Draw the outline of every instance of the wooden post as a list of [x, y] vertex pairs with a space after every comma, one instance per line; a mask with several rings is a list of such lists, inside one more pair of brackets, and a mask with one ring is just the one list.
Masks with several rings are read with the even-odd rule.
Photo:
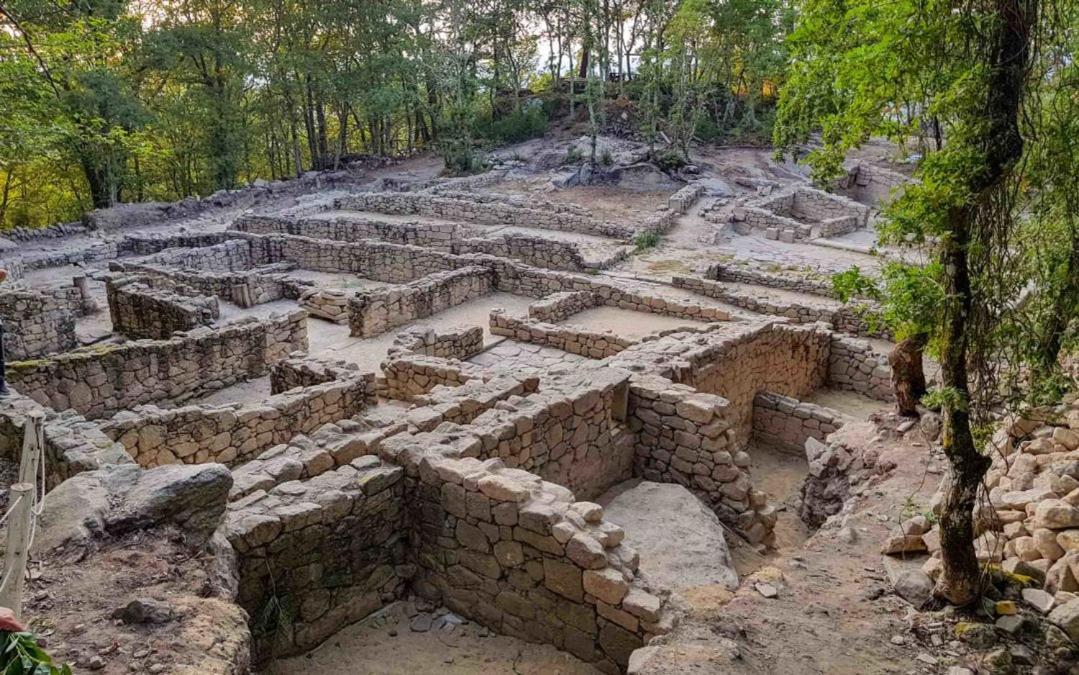
[[0, 606], [8, 607], [14, 612], [16, 619], [21, 619], [21, 602], [31, 529], [30, 521], [36, 487], [31, 483], [18, 483], [10, 487], [9, 498], [14, 507], [9, 517], [4, 565], [3, 584], [0, 588]]
[[43, 431], [45, 415], [41, 410], [35, 410], [28, 413], [24, 427], [24, 434], [18, 479], [18, 483], [36, 484], [42, 452], [44, 447]]

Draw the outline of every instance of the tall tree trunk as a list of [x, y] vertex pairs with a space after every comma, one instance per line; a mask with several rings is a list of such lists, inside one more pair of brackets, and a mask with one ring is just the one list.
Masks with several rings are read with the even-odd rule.
[[968, 204], [949, 210], [950, 231], [942, 237], [941, 263], [944, 270], [946, 296], [941, 341], [942, 383], [953, 399], [944, 404], [943, 449], [951, 465], [951, 478], [940, 522], [942, 569], [934, 594], [956, 605], [967, 605], [980, 598], [982, 578], [974, 548], [973, 512], [979, 487], [992, 461], [977, 448], [971, 431], [970, 390], [967, 366], [971, 316], [974, 305], [970, 272], [971, 245], [984, 245], [987, 238], [973, 228], [984, 227], [979, 221], [979, 209], [993, 208], [985, 197], [999, 188], [1024, 149], [1018, 122], [1030, 58], [1031, 27], [1036, 20], [1036, 0], [996, 0], [992, 26], [985, 38], [988, 49], [989, 82], [976, 145], [983, 149], [982, 170], [971, 174]]

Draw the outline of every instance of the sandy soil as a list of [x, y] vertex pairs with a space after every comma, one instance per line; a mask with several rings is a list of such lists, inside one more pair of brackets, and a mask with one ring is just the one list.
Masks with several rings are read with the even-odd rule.
[[512, 637], [495, 635], [483, 627], [466, 621], [449, 630], [432, 628], [419, 633], [411, 628], [418, 614], [413, 602], [396, 603], [358, 623], [344, 629], [306, 655], [277, 661], [265, 670], [266, 675], [337, 675], [341, 673], [374, 673], [390, 675], [471, 675], [479, 673], [495, 675], [596, 675], [599, 671], [575, 658], [548, 645], [530, 644]]

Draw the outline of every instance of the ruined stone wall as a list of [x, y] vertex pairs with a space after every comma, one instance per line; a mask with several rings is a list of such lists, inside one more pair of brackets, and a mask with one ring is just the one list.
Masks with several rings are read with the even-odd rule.
[[891, 383], [891, 370], [886, 355], [877, 353], [867, 341], [833, 335], [828, 362], [828, 381], [832, 387], [856, 392], [877, 400], [889, 402], [895, 399]]
[[751, 294], [727, 287], [721, 283], [694, 277], [673, 276], [672, 285], [755, 312], [786, 317], [797, 323], [808, 323], [823, 322], [833, 324], [837, 330], [856, 336], [877, 337], [887, 337], [890, 333], [880, 325], [872, 325], [863, 318], [863, 313], [872, 313], [878, 309], [874, 303], [845, 304], [823, 298], [794, 302], [774, 298], [762, 293]]
[[409, 502], [416, 545], [410, 557], [418, 568], [414, 591], [502, 634], [556, 646], [604, 669], [625, 668], [631, 652], [656, 634], [665, 633], [670, 622], [659, 599], [643, 590], [633, 579], [639, 563], [637, 553], [622, 543], [623, 530], [603, 520], [602, 507], [586, 502], [575, 502], [571, 491], [523, 471], [505, 468], [500, 460], [463, 457], [444, 434], [397, 435], [382, 442], [382, 457], [394, 457], [406, 467], [413, 493]]
[[250, 244], [246, 241], [238, 239], [232, 239], [210, 246], [201, 246], [193, 248], [181, 247], [166, 249], [139, 260], [141, 264], [164, 266], [220, 273], [246, 270], [258, 264]]
[[696, 202], [705, 191], [705, 187], [698, 183], [693, 183], [683, 187], [673, 194], [668, 199], [668, 207], [670, 211], [680, 214], [685, 214]]
[[109, 264], [112, 270], [147, 276], [164, 278], [194, 289], [201, 294], [213, 296], [233, 303], [241, 307], [249, 307], [282, 299], [298, 299], [309, 286], [309, 282], [288, 279], [287, 272], [296, 267], [289, 263], [271, 263], [249, 271], [227, 272], [186, 271], [179, 269], [133, 263], [114, 263]]
[[273, 446], [288, 442], [294, 435], [309, 433], [325, 424], [356, 415], [374, 401], [374, 373], [362, 374], [354, 369], [340, 379], [275, 394], [256, 404], [234, 404], [223, 406], [194, 405], [163, 410], [153, 406], [146, 406], [119, 413], [101, 426], [104, 433], [124, 446], [129, 454], [143, 467], [180, 463], [196, 464], [216, 462], [232, 466], [252, 459]]
[[201, 328], [162, 341], [142, 340], [118, 345], [102, 345], [76, 350], [47, 359], [11, 363], [8, 367], [9, 382], [21, 393], [56, 410], [73, 409], [90, 418], [98, 418], [142, 404], [163, 401], [178, 402], [218, 390], [241, 381], [265, 375], [270, 365], [297, 350], [305, 351], [307, 347], [306, 316], [302, 311], [286, 316], [276, 316], [266, 320], [237, 322], [216, 330]]
[[571, 353], [596, 359], [601, 359], [619, 353], [638, 341], [622, 337], [610, 331], [592, 331], [579, 326], [569, 325], [556, 325], [527, 318], [512, 316], [497, 308], [490, 313], [490, 330], [492, 334], [508, 337], [519, 341], [551, 347]]
[[657, 375], [635, 375], [631, 381], [628, 409], [631, 428], [637, 433], [635, 452], [636, 474], [650, 481], [676, 483], [691, 490], [713, 509], [723, 522], [736, 529], [752, 543], [771, 543], [776, 519], [775, 509], [767, 503], [767, 494], [753, 488], [750, 473], [751, 458], [746, 452], [737, 409], [720, 396], [696, 391], [690, 386], [677, 384]]
[[108, 277], [106, 281], [106, 293], [113, 330], [133, 339], [166, 339], [173, 334], [213, 323], [220, 315], [217, 297], [201, 295], [193, 288], [167, 280], [163, 277]]
[[403, 597], [414, 566], [405, 563], [408, 529], [403, 468], [383, 464], [375, 457], [367, 456], [302, 482], [295, 481], [265, 491], [259, 490], [229, 505], [223, 530], [237, 553], [239, 586], [236, 601], [248, 612], [254, 645], [254, 663], [309, 651], [342, 628]]
[[279, 394], [298, 387], [308, 387], [333, 381], [354, 378], [359, 375], [359, 366], [352, 362], [310, 357], [298, 352], [273, 364], [270, 370], [271, 394]]
[[429, 393], [414, 397], [415, 406], [405, 416], [409, 428], [421, 431], [432, 431], [445, 422], [461, 425], [469, 424], [482, 414], [501, 402], [534, 393], [540, 383], [537, 377], [508, 374], [494, 377], [489, 380], [475, 379], [456, 386], [445, 386], [435, 387]]
[[146, 256], [162, 252], [167, 249], [182, 248], [196, 248], [209, 247], [225, 243], [230, 239], [228, 232], [193, 233], [168, 233], [140, 233], [125, 235], [119, 242], [120, 255]]
[[763, 230], [766, 237], [789, 242], [845, 234], [866, 226], [869, 215], [868, 207], [847, 198], [805, 186], [798, 186], [749, 203], [734, 210], [732, 215], [736, 223], [736, 230], [743, 234], [748, 234], [750, 230]]
[[4, 352], [7, 360], [22, 360], [73, 349], [79, 345], [76, 333], [76, 309], [81, 301], [77, 288], [56, 289], [50, 293], [33, 290], [4, 289], [0, 294], [0, 318], [4, 323]]
[[634, 235], [635, 229], [613, 223], [606, 223], [585, 215], [557, 210], [520, 207], [498, 202], [480, 202], [419, 193], [391, 193], [366, 193], [347, 196], [337, 200], [336, 207], [345, 210], [367, 211], [400, 215], [419, 215], [458, 221], [498, 225], [505, 225], [577, 232], [628, 240]]
[[368, 239], [377, 239], [394, 243], [430, 247], [448, 251], [452, 241], [474, 236], [479, 230], [455, 223], [390, 222], [364, 217], [360, 214], [347, 214], [335, 213], [299, 219], [278, 216], [246, 215], [234, 221], [229, 229], [256, 234], [287, 234], [312, 238], [356, 242]]
[[382, 376], [378, 381], [378, 395], [383, 398], [407, 401], [429, 392], [437, 386], [445, 386], [454, 387], [473, 380], [486, 380], [490, 378], [489, 372], [484, 367], [453, 359], [448, 359], [409, 352], [402, 352], [392, 355], [382, 363]]
[[901, 187], [912, 180], [903, 174], [882, 167], [861, 163], [856, 163], [848, 168], [848, 173], [837, 183], [836, 192], [859, 202], [875, 206], [888, 203], [898, 196]]
[[827, 435], [841, 428], [848, 421], [844, 416], [829, 408], [768, 392], [761, 392], [755, 396], [753, 404], [753, 434], [756, 439], [766, 444], [799, 456], [804, 456], [806, 438], [812, 438], [823, 441]]
[[44, 415], [43, 431], [46, 487], [50, 490], [63, 481], [78, 473], [95, 470], [107, 465], [128, 463], [132, 461], [122, 446], [114, 442], [102, 433], [98, 425], [71, 411], [57, 413], [16, 392], [10, 392], [0, 399], [0, 456], [16, 464], [21, 461], [26, 419], [31, 412]]
[[709, 266], [703, 275], [705, 279], [720, 281], [729, 281], [763, 286], [812, 294], [835, 299], [836, 294], [830, 281], [815, 279], [787, 274], [776, 274], [730, 264], [714, 263]]
[[451, 271], [436, 273], [398, 288], [360, 291], [349, 300], [349, 317], [350, 335], [357, 337], [368, 337], [381, 334], [394, 327], [419, 319], [431, 316], [444, 310], [493, 292], [494, 277], [486, 267], [470, 266]]
[[605, 269], [628, 256], [628, 248], [622, 250], [613, 256], [601, 261], [586, 261], [582, 255], [578, 243], [518, 234], [504, 234], [489, 238], [472, 238], [454, 241], [449, 249], [457, 255], [476, 254], [483, 254], [519, 260], [526, 264], [544, 268], [579, 272], [592, 269]]
[[478, 326], [463, 326], [440, 331], [430, 329], [414, 328], [397, 335], [389, 351], [390, 355], [403, 351], [448, 359], [468, 359], [484, 350], [484, 330]]
[[529, 318], [548, 323], [556, 323], [566, 320], [572, 315], [596, 306], [597, 300], [591, 292], [585, 291], [563, 292], [554, 293], [530, 304], [528, 310]]

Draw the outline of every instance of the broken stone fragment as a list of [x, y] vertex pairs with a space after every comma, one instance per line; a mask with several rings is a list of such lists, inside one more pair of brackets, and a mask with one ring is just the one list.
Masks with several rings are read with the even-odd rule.
[[918, 553], [927, 551], [927, 547], [921, 535], [896, 535], [888, 538], [882, 546], [881, 553], [885, 555], [896, 555], [908, 553]]

